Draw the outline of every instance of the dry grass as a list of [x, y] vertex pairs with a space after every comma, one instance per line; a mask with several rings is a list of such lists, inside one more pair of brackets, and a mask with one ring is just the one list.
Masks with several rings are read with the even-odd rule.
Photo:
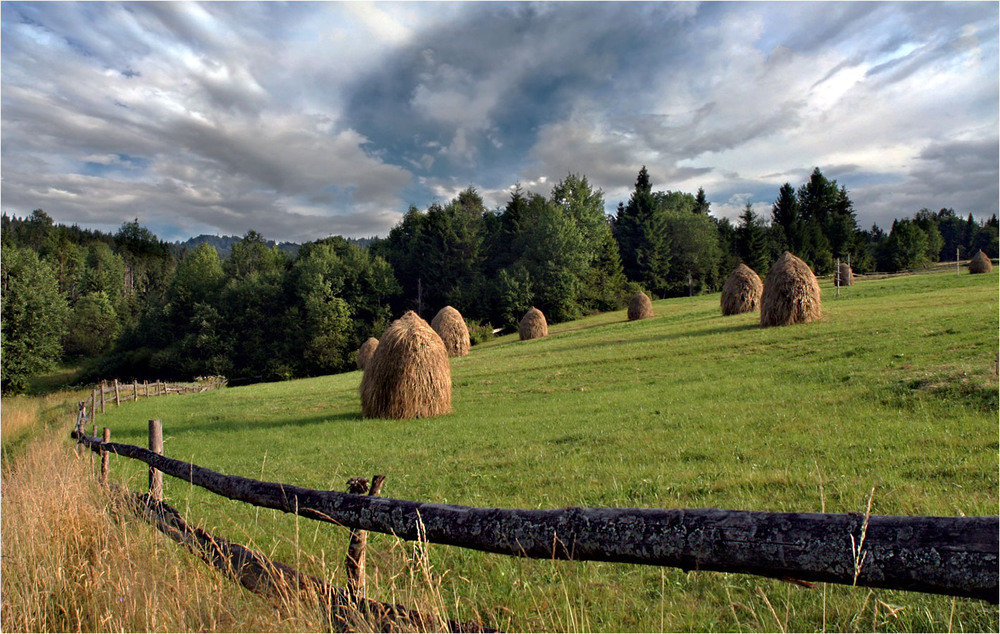
[[761, 327], [780, 326], [813, 322], [821, 318], [821, 291], [815, 275], [805, 262], [786, 251], [773, 265], [766, 276], [761, 301]]
[[654, 315], [651, 299], [644, 293], [640, 291], [634, 294], [630, 301], [627, 312], [627, 317], [629, 321], [639, 320], [653, 317]]
[[969, 267], [970, 274], [990, 273], [993, 268], [990, 258], [980, 249], [974, 257], [970, 260]]
[[364, 370], [378, 346], [379, 342], [376, 338], [370, 336], [360, 347], [357, 359], [357, 369]]
[[322, 626], [321, 616], [267, 603], [240, 589], [118, 507], [97, 483], [90, 456], [75, 456], [72, 444], [51, 433], [28, 446], [4, 465], [0, 488], [2, 535], [2, 605], [0, 627], [4, 632], [87, 631], [238, 631], [311, 630]]
[[439, 311], [431, 321], [431, 326], [443, 341], [449, 357], [461, 357], [468, 354], [471, 346], [468, 328], [460, 312], [451, 306], [446, 306]]
[[727, 279], [723, 287], [720, 298], [721, 311], [723, 315], [732, 315], [757, 311], [760, 305], [760, 301], [763, 290], [763, 284], [756, 272], [741, 262], [733, 271]]
[[844, 286], [853, 286], [854, 282], [854, 275], [850, 266], [846, 263], [841, 263], [833, 279], [835, 285]]
[[433, 417], [451, 412], [451, 378], [449, 358], [440, 336], [413, 311], [409, 311], [387, 329], [367, 366], [360, 385], [361, 400], [363, 416], [371, 418], [406, 419]]
[[521, 341], [545, 337], [548, 335], [547, 322], [543, 312], [533, 306], [522, 318], [519, 323], [519, 337]]

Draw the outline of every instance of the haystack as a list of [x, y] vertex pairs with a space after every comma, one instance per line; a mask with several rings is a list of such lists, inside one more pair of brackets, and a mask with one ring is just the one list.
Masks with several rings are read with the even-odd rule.
[[645, 293], [640, 291], [634, 294], [630, 301], [627, 312], [627, 316], [629, 321], [639, 320], [649, 318], [654, 316], [651, 299]]
[[819, 285], [814, 274], [805, 262], [786, 251], [775, 263], [766, 276], [761, 301], [761, 327], [779, 326], [811, 322], [821, 318], [821, 295]]
[[438, 312], [431, 322], [431, 326], [443, 341], [449, 357], [459, 357], [467, 355], [470, 349], [470, 337], [467, 325], [459, 311], [451, 306], [446, 306]]
[[763, 284], [756, 272], [741, 262], [733, 271], [727, 279], [723, 287], [721, 295], [721, 310], [723, 315], [735, 315], [759, 310], [761, 297], [763, 290]]
[[993, 267], [990, 258], [980, 249], [974, 257], [970, 260], [969, 267], [970, 274], [988, 273], [992, 271]]
[[848, 263], [840, 263], [838, 270], [834, 277], [834, 285], [845, 286], [852, 286], [854, 281], [853, 271]]
[[379, 343], [378, 339], [371, 337], [361, 345], [358, 352], [357, 363], [357, 368], [363, 371], [370, 360]]
[[413, 311], [409, 311], [386, 330], [366, 367], [360, 386], [362, 412], [365, 417], [374, 418], [406, 419], [430, 417], [449, 413], [451, 409], [451, 387], [450, 364], [444, 344], [436, 332]]
[[547, 336], [547, 322], [544, 315], [539, 309], [532, 307], [522, 318], [519, 324], [519, 334], [520, 340], [528, 340]]

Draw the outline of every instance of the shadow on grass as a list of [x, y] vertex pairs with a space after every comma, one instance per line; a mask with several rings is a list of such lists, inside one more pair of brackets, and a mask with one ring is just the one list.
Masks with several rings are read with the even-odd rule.
[[589, 344], [563, 345], [564, 346], [555, 345], [547, 347], [546, 352], [553, 352], [576, 351], [584, 349], [598, 349], [627, 344], [654, 344], [659, 342], [719, 335], [752, 330], [761, 330], [758, 322], [752, 322], [707, 328], [702, 330], [681, 332], [669, 334], [649, 336], [637, 338], [623, 338], [619, 337], [612, 340], [606, 340]]
[[360, 411], [337, 414], [318, 414], [296, 418], [277, 416], [269, 420], [246, 420], [220, 419], [203, 422], [185, 423], [181, 429], [177, 429], [177, 433], [201, 432], [210, 434], [243, 431], [260, 431], [273, 430], [281, 428], [299, 428], [364, 420]]

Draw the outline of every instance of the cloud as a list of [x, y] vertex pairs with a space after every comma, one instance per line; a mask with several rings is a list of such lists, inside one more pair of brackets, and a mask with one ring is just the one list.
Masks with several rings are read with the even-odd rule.
[[4, 2], [2, 16], [3, 208], [20, 215], [40, 206], [61, 222], [96, 223], [111, 230], [138, 215], [166, 237], [184, 238], [191, 232], [243, 234], [251, 227], [275, 239], [308, 240], [334, 233], [383, 236], [410, 204], [423, 208], [474, 185], [490, 207], [504, 205], [515, 182], [541, 194], [569, 173], [581, 174], [603, 190], [609, 211], [628, 197], [640, 166], [647, 165], [656, 188], [693, 192], [704, 186], [716, 215], [739, 214], [742, 199], [770, 206], [782, 182], [801, 184], [816, 165], [850, 190], [863, 225], [939, 205], [985, 213], [996, 209], [998, 110], [998, 6], [988, 3], [32, 3]]

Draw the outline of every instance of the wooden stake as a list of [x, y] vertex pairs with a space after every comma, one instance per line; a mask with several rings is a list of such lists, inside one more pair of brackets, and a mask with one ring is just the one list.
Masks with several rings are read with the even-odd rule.
[[[102, 485], [107, 486], [109, 471], [109, 455], [107, 450], [102, 448], [100, 452], [101, 460], [101, 472], [100, 481]], [[105, 444], [110, 442], [111, 433], [109, 428], [105, 427], [103, 430], [102, 440]]]
[[118, 379], [114, 379], [114, 383], [115, 403], [116, 407], [120, 407], [120, 398], [119, 383]]
[[138, 390], [137, 381], [135, 378], [133, 381], [133, 401], [136, 402], [138, 401]]
[[100, 386], [101, 394], [101, 413], [104, 414], [105, 412], [105, 397], [106, 381], [102, 381]]
[[[162, 424], [160, 420], [156, 419], [148, 420], [149, 428], [148, 436], [149, 442], [149, 450], [156, 454], [163, 455], [163, 445]], [[162, 472], [150, 466], [149, 471], [149, 493], [152, 498], [158, 501], [163, 500], [163, 485]]]
[[[350, 539], [345, 566], [348, 582], [347, 589], [350, 597], [357, 599], [364, 599], [366, 592], [366, 555], [367, 531], [352, 529], [350, 533]], [[370, 489], [367, 479], [362, 477], [351, 478], [348, 482], [348, 492], [357, 495], [363, 495], [378, 496], [385, 479], [385, 475], [374, 475]]]

